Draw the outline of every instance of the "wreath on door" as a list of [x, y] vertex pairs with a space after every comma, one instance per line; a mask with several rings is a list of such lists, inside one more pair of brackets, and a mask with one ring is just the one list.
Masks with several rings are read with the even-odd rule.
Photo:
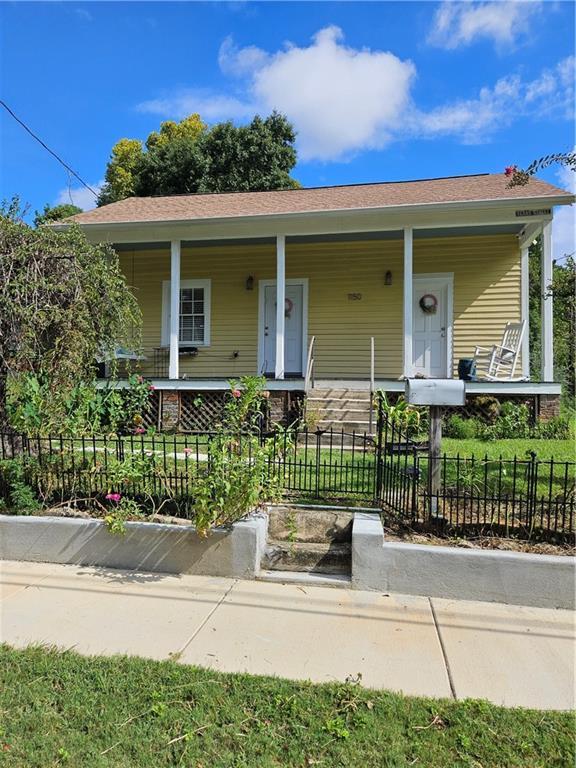
[[293, 302], [290, 298], [285, 298], [285, 317], [290, 319], [293, 308]]
[[436, 296], [432, 294], [425, 294], [420, 298], [419, 303], [420, 308], [424, 314], [434, 314], [437, 312], [438, 304], [438, 300]]

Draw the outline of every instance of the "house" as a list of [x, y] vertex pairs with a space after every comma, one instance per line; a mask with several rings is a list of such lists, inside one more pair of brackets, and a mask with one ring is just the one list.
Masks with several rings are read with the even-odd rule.
[[[73, 217], [92, 242], [109, 241], [117, 249], [123, 269], [142, 307], [144, 352], [138, 365], [160, 393], [158, 418], [166, 425], [194, 426], [193, 405], [201, 391], [216, 402], [233, 376], [265, 374], [276, 409], [284, 409], [307, 393], [317, 401], [325, 425], [342, 408], [357, 412], [347, 421], [364, 424], [363, 411], [370, 390], [403, 391], [405, 377], [454, 377], [460, 358], [471, 358], [476, 345], [490, 346], [499, 342], [506, 322], [528, 320], [528, 246], [542, 233], [542, 293], [552, 278], [551, 227], [554, 206], [573, 203], [572, 194], [533, 177], [526, 186], [509, 188], [504, 173], [263, 192], [201, 194], [125, 199]], [[543, 413], [554, 413], [561, 387], [554, 381], [553, 358], [552, 298], [545, 296], [541, 317], [542, 369], [537, 381], [529, 380], [529, 333], [524, 332], [517, 375], [510, 381], [478, 381], [468, 385], [468, 393], [531, 397]]]

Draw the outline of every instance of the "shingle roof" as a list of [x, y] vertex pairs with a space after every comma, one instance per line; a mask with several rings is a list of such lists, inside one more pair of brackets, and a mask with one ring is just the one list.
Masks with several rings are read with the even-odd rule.
[[86, 224], [108, 224], [177, 221], [315, 212], [380, 208], [398, 206], [539, 198], [549, 198], [552, 205], [554, 198], [566, 197], [569, 193], [544, 181], [532, 177], [526, 186], [508, 188], [505, 174], [485, 174], [479, 175], [408, 181], [311, 188], [278, 191], [180, 195], [151, 197], [133, 197], [79, 214], [66, 220]]

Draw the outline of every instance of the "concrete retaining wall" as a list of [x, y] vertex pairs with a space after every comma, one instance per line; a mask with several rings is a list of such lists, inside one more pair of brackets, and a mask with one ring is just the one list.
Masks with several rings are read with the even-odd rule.
[[539, 555], [533, 554], [392, 542], [385, 542], [380, 516], [357, 512], [354, 518], [352, 540], [352, 583], [354, 588], [455, 599], [484, 601], [540, 607], [574, 609], [576, 605], [575, 593], [576, 571], [574, 557]]
[[199, 537], [193, 527], [155, 523], [127, 522], [125, 535], [111, 534], [102, 521], [54, 517], [0, 516], [0, 559], [84, 565], [94, 565], [120, 569], [244, 578], [254, 578], [260, 569], [260, 560], [266, 545], [268, 518], [262, 514], [237, 523], [227, 529], [217, 529], [206, 538]]

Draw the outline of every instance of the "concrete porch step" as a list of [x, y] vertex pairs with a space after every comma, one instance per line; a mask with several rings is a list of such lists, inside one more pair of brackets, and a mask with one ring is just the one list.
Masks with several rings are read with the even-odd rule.
[[346, 543], [351, 541], [351, 535], [353, 519], [353, 513], [348, 511], [299, 509], [288, 506], [280, 506], [269, 509], [268, 535], [273, 541], [290, 543], [299, 542], [318, 543], [327, 542]]
[[262, 561], [262, 570], [321, 573], [350, 575], [351, 571], [351, 542], [338, 543], [332, 542], [313, 543], [307, 542], [293, 542], [269, 540], [268, 545]]
[[307, 571], [282, 571], [264, 570], [255, 578], [259, 581], [306, 586], [320, 586], [338, 588], [351, 588], [351, 577], [343, 574], [323, 574]]
[[308, 393], [308, 398], [319, 399], [324, 399], [328, 398], [341, 400], [342, 399], [347, 399], [356, 400], [364, 402], [369, 402], [370, 398], [370, 391], [363, 391], [347, 389], [327, 389], [311, 388]]
[[[316, 429], [327, 430], [332, 429], [335, 433], [344, 431], [345, 432], [351, 432], [353, 431], [362, 434], [365, 432], [370, 434], [370, 424], [369, 420], [346, 420], [338, 421], [326, 419], [320, 419], [316, 425]], [[374, 430], [375, 421], [372, 425]]]

